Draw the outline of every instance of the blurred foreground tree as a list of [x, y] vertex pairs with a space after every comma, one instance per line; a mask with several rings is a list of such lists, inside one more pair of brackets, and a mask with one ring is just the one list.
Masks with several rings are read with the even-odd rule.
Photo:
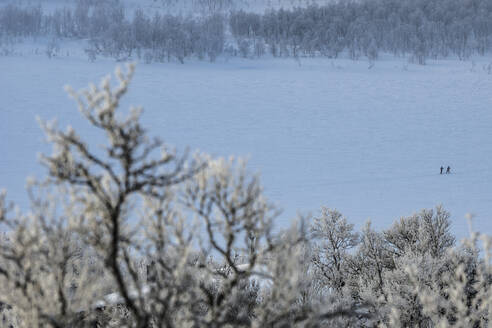
[[106, 142], [102, 149], [89, 144], [70, 126], [62, 132], [53, 122], [41, 122], [44, 130], [53, 147], [53, 154], [41, 157], [50, 177], [44, 182], [30, 181], [28, 190], [31, 198], [31, 211], [25, 215], [8, 204], [4, 193], [0, 198], [0, 220], [6, 235], [0, 246], [0, 303], [9, 304], [16, 327], [72, 327], [95, 326], [140, 327], [314, 327], [337, 317], [361, 315], [353, 305], [342, 308], [325, 304], [327, 299], [305, 297], [309, 287], [309, 257], [304, 257], [309, 248], [302, 220], [286, 231], [272, 233], [272, 221], [278, 211], [264, 198], [258, 177], [247, 173], [244, 161], [232, 159], [214, 159], [204, 154], [179, 155], [157, 138], [150, 138], [140, 123], [141, 108], [132, 108], [128, 116], [121, 115], [117, 109], [133, 75], [134, 67], [129, 64], [127, 73], [116, 70], [119, 85], [113, 89], [108, 76], [99, 87], [92, 85], [82, 92], [68, 91], [76, 99], [80, 111], [96, 131], [105, 135]]

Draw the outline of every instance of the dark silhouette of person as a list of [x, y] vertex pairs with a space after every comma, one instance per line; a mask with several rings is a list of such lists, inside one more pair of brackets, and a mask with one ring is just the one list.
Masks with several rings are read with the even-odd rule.
[[450, 174], [451, 172], [450, 171], [451, 169], [449, 165], [446, 170], [446, 174]]
[[443, 174], [444, 167], [442, 165], [440, 168], [440, 174]]

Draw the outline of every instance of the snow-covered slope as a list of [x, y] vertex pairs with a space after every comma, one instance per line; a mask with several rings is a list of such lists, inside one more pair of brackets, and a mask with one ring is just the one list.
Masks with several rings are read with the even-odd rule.
[[[474, 63], [449, 60], [430, 62], [425, 66], [409, 65], [406, 61], [382, 58], [371, 69], [366, 61], [303, 59], [298, 63], [291, 59], [229, 60], [220, 59], [218, 63], [190, 62], [184, 64], [139, 64], [126, 104], [144, 105], [144, 120], [151, 133], [161, 136], [181, 150], [188, 146], [218, 155], [245, 155], [250, 157], [250, 169], [261, 171], [267, 195], [285, 209], [277, 224], [284, 227], [297, 211], [316, 211], [322, 205], [338, 209], [359, 226], [369, 217], [379, 227], [386, 227], [398, 217], [442, 203], [453, 215], [454, 231], [460, 238], [468, 234], [464, 214], [471, 212], [476, 214], [475, 224], [478, 229], [491, 233], [492, 197], [492, 77], [485, 68], [492, 58], [478, 58]], [[94, 140], [93, 134], [61, 87], [68, 83], [78, 89], [114, 70], [115, 63], [106, 59], [90, 63], [83, 57], [60, 57], [49, 60], [45, 56], [25, 54], [21, 56], [0, 57], [0, 186], [9, 190], [10, 198], [25, 205], [24, 181], [27, 175], [43, 176], [43, 171], [36, 162], [36, 152], [49, 151], [34, 116], [49, 119], [57, 116], [61, 125], [71, 124]], [[440, 165], [451, 165], [452, 175], [439, 175]]]

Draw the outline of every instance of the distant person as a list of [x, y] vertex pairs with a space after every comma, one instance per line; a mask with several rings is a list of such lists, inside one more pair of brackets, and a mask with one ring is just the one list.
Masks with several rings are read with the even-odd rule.
[[450, 174], [451, 172], [450, 173], [451, 169], [449, 165], [446, 170], [446, 174]]
[[442, 165], [440, 168], [440, 173], [442, 176], [444, 168]]

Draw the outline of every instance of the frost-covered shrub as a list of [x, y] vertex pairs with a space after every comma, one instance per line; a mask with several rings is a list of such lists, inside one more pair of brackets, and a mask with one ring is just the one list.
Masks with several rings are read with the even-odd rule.
[[[421, 277], [422, 273], [414, 263], [410, 263], [405, 267], [407, 274], [422, 305], [422, 312], [428, 319], [433, 327], [447, 327], [451, 326], [462, 327], [488, 327], [492, 319], [492, 268], [491, 261], [492, 241], [490, 236], [477, 233], [473, 233], [471, 237], [464, 241], [462, 248], [450, 249], [445, 257], [451, 270], [442, 270], [442, 277], [423, 284]], [[477, 244], [481, 239], [484, 252], [483, 258], [478, 256], [479, 250]], [[398, 315], [399, 311], [394, 311], [393, 315]]]
[[[315, 235], [312, 257], [312, 264], [321, 286], [329, 287], [328, 294], [337, 295], [339, 299], [348, 298], [363, 308], [368, 317], [351, 318], [347, 324], [351, 326], [424, 327], [487, 327], [490, 317], [492, 276], [490, 270], [490, 236], [481, 236], [486, 242], [482, 248], [486, 251], [484, 256], [480, 255], [479, 249], [475, 246], [476, 235], [465, 241], [464, 246], [455, 247], [455, 240], [450, 231], [450, 214], [439, 206], [434, 210], [424, 210], [409, 217], [401, 218], [388, 229], [381, 232], [375, 231], [368, 222], [359, 236], [354, 232], [353, 228], [339, 212], [323, 208], [321, 216], [315, 219], [311, 228]], [[355, 247], [355, 251], [347, 251]]]
[[53, 38], [47, 45], [45, 51], [46, 54], [49, 59], [50, 59], [58, 55], [60, 51], [60, 47], [58, 42], [57, 40]]

